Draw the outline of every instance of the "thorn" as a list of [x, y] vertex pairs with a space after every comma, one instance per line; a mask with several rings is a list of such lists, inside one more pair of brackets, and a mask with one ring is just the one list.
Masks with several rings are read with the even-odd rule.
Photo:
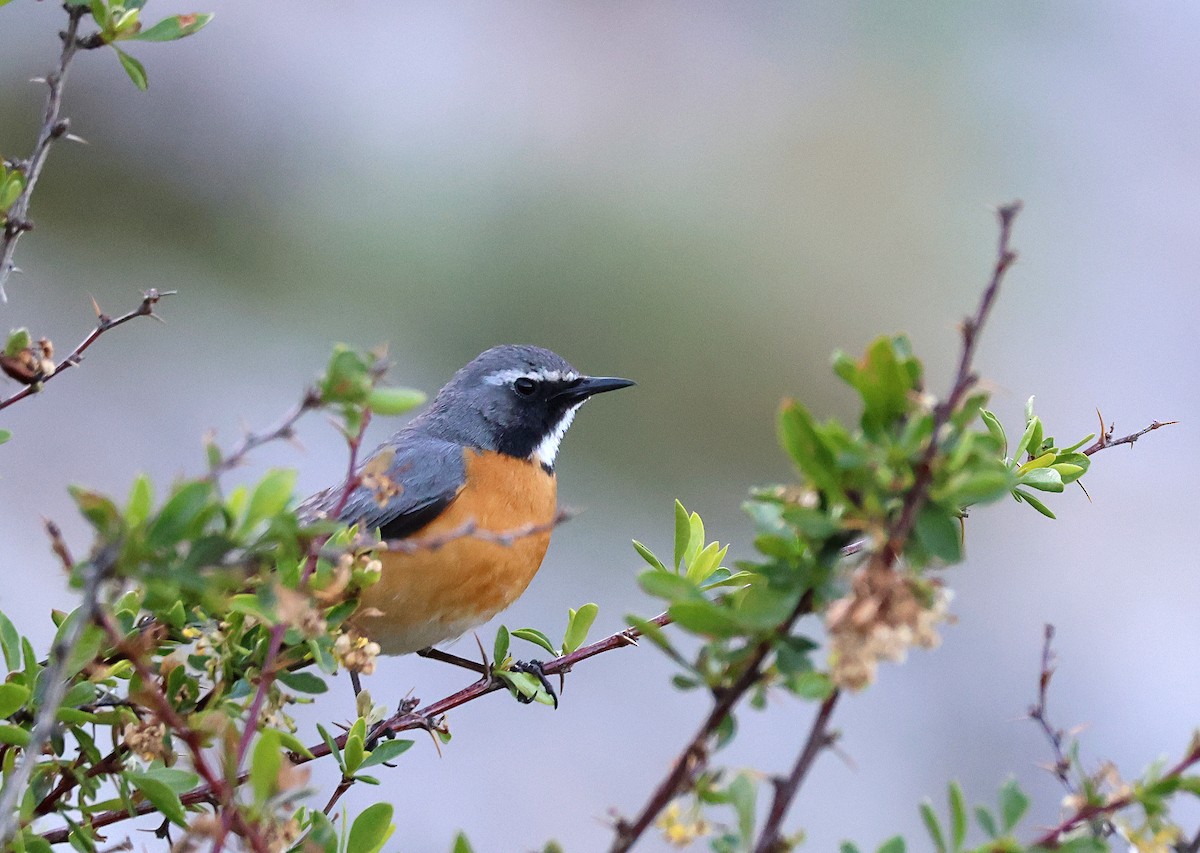
[[103, 317], [103, 313], [95, 297], [91, 295], [90, 297], [94, 311], [98, 319]]
[[44, 77], [33, 77], [28, 79], [30, 83], [41, 84], [47, 84], [48, 86], [49, 81]]
[[168, 324], [166, 320], [156, 313], [152, 311], [149, 311], [146, 316], [159, 322], [165, 325]]
[[87, 140], [76, 134], [72, 133], [68, 133], [63, 136], [65, 140], [78, 143], [84, 145], [91, 145]]

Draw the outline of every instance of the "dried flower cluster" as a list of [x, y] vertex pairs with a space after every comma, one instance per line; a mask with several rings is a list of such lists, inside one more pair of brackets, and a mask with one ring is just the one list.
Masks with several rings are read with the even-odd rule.
[[950, 620], [948, 609], [951, 593], [938, 582], [916, 578], [903, 572], [871, 564], [855, 572], [849, 594], [831, 604], [826, 615], [826, 624], [831, 637], [832, 679], [840, 687], [858, 691], [873, 683], [880, 659], [902, 663], [911, 645], [929, 649], [937, 647], [941, 640], [937, 630], [938, 624]]
[[349, 671], [369, 675], [375, 671], [376, 657], [382, 652], [379, 644], [360, 634], [357, 630], [352, 629], [348, 632], [340, 634], [334, 644], [333, 651], [339, 662]]

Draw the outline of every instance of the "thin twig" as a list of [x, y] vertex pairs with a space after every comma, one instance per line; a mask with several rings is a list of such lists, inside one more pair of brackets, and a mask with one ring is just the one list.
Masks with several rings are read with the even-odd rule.
[[247, 431], [235, 449], [210, 469], [209, 479], [214, 480], [224, 473], [240, 465], [248, 455], [262, 445], [276, 441], [293, 439], [295, 435], [295, 425], [303, 415], [320, 407], [321, 401], [319, 391], [315, 388], [308, 388], [299, 403], [292, 408], [277, 425], [268, 430], [259, 433]]
[[21, 235], [34, 227], [27, 217], [31, 197], [53, 142], [67, 134], [70, 124], [64, 119], [60, 119], [63, 92], [69, 68], [76, 53], [81, 47], [86, 47], [77, 37], [80, 20], [88, 11], [87, 5], [72, 5], [67, 7], [68, 23], [66, 31], [60, 34], [63, 44], [58, 65], [47, 77], [45, 81], [49, 89], [42, 122], [34, 148], [28, 160], [18, 166], [24, 174], [25, 184], [20, 194], [8, 210], [7, 218], [0, 232], [0, 302], [7, 301], [4, 286], [14, 269], [13, 261], [16, 245]]
[[1046, 624], [1044, 628], [1044, 642], [1042, 651], [1037, 703], [1028, 710], [1028, 717], [1038, 724], [1049, 743], [1054, 755], [1054, 763], [1050, 770], [1071, 795], [1077, 793], [1077, 788], [1070, 776], [1071, 763], [1063, 748], [1066, 733], [1050, 724], [1047, 713], [1048, 689], [1055, 670], [1052, 646], [1055, 630], [1053, 624]]
[[[503, 684], [497, 680], [490, 682], [479, 682], [417, 710], [403, 710], [379, 725], [372, 731], [372, 739], [409, 730], [427, 728], [430, 720], [456, 708], [503, 688]], [[629, 628], [582, 647], [571, 653], [546, 662], [542, 667], [548, 675], [566, 673], [582, 661], [613, 650], [637, 645], [642, 632], [635, 628]], [[94, 830], [158, 811], [150, 802], [136, 804], [132, 814], [122, 809], [104, 812], [90, 817], [89, 824]], [[185, 807], [202, 803], [221, 803], [212, 784], [205, 783], [179, 797]], [[311, 746], [308, 756], [293, 753], [288, 756], [292, 764], [303, 764], [331, 754], [328, 747], [324, 742]], [[61, 843], [69, 839], [69, 828], [64, 827], [44, 833], [41, 837], [51, 844]], [[671, 618], [665, 612], [650, 621], [660, 628], [670, 624]], [[250, 775], [243, 772], [236, 780], [236, 787], [244, 784]], [[343, 747], [347, 736], [343, 735], [334, 740], [339, 747]]]
[[616, 835], [609, 853], [623, 853], [631, 848], [651, 824], [661, 811], [706, 765], [709, 743], [733, 708], [762, 677], [762, 665], [773, 648], [775, 638], [788, 634], [797, 620], [812, 611], [814, 596], [811, 590], [803, 595], [790, 616], [755, 647], [740, 676], [730, 687], [717, 692], [713, 706], [706, 718], [682, 752], [676, 758], [666, 776], [659, 784], [633, 822], [619, 820], [616, 825]]
[[774, 853], [781, 848], [780, 833], [782, 822], [803, 781], [821, 752], [834, 743], [835, 735], [828, 731], [828, 724], [841, 692], [835, 689], [821, 704], [812, 724], [806, 741], [789, 775], [785, 778], [773, 779], [774, 793], [772, 804], [754, 853]]
[[974, 315], [964, 320], [960, 328], [962, 346], [958, 368], [950, 392], [936, 407], [930, 441], [917, 468], [916, 477], [906, 496], [901, 512], [889, 533], [889, 540], [882, 553], [885, 566], [892, 566], [901, 553], [925, 500], [934, 475], [932, 464], [940, 447], [941, 433], [964, 397], [976, 383], [977, 378], [973, 372], [972, 363], [980, 333], [989, 315], [1007, 271], [1017, 259], [1017, 254], [1009, 247], [1013, 221], [1022, 209], [1020, 200], [1000, 207], [997, 211], [1000, 227], [997, 257], [989, 283], [984, 292]]
[[[1134, 803], [1136, 794], [1132, 792], [1120, 796], [1114, 797], [1103, 803], [1086, 803], [1052, 829], [1048, 830], [1030, 846], [1034, 848], [1057, 849], [1063, 835], [1086, 823], [1109, 816]], [[1187, 771], [1200, 762], [1200, 737], [1193, 741], [1187, 754], [1176, 764], [1159, 777], [1157, 781], [1168, 781], [1182, 777]]]
[[84, 586], [82, 600], [68, 629], [53, 647], [47, 668], [40, 677], [40, 684], [45, 685], [29, 742], [24, 748], [24, 756], [20, 765], [8, 778], [0, 794], [0, 849], [5, 849], [20, 827], [17, 805], [27, 786], [32, 770], [39, 760], [57, 722], [57, 713], [68, 688], [67, 664], [85, 628], [91, 624], [98, 610], [101, 587], [111, 574], [119, 552], [119, 546], [109, 545], [95, 556], [84, 569]]
[[1107, 448], [1125, 444], [1132, 446], [1139, 438], [1150, 432], [1166, 426], [1177, 424], [1177, 421], [1158, 422], [1154, 421], [1148, 426], [1134, 433], [1116, 439], [1112, 438], [1115, 428], [1115, 422], [1106, 429], [1103, 418], [1097, 410], [1100, 421], [1100, 431], [1099, 436], [1092, 445], [1081, 451], [1085, 455], [1089, 456]]
[[59, 376], [66, 370], [79, 364], [82, 360], [82, 354], [103, 334], [129, 321], [139, 317], [159, 317], [154, 311], [155, 306], [163, 297], [175, 295], [176, 291], [162, 291], [152, 288], [144, 292], [142, 301], [138, 307], [124, 315], [114, 319], [101, 312], [96, 304], [97, 325], [70, 354], [55, 366], [53, 371], [45, 375], [34, 376], [28, 385], [9, 397], [0, 401], [0, 411], [39, 391], [44, 384]]

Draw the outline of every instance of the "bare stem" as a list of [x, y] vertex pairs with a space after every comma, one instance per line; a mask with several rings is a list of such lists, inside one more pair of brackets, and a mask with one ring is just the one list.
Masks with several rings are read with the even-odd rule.
[[64, 87], [71, 62], [81, 45], [77, 36], [81, 19], [88, 10], [87, 5], [67, 6], [68, 22], [66, 31], [61, 34], [63, 44], [57, 67], [46, 77], [48, 93], [42, 122], [34, 148], [28, 160], [18, 165], [25, 177], [25, 184], [19, 196], [9, 209], [0, 233], [0, 302], [7, 301], [4, 286], [14, 269], [13, 261], [16, 245], [21, 235], [34, 227], [27, 217], [32, 194], [39, 178], [53, 142], [68, 132], [68, 122], [60, 118]]
[[79, 364], [82, 360], [82, 354], [103, 334], [129, 321], [139, 317], [159, 317], [154, 311], [155, 306], [163, 297], [174, 295], [176, 291], [162, 291], [152, 288], [144, 292], [142, 301], [137, 308], [117, 318], [113, 318], [105, 314], [96, 305], [97, 325], [68, 356], [58, 363], [48, 375], [39, 375], [23, 388], [9, 397], [0, 401], [0, 411], [41, 390], [44, 384], [59, 376], [66, 370]]

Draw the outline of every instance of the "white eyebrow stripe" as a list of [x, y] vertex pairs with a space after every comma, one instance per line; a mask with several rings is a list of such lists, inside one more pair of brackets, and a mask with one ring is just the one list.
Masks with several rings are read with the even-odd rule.
[[522, 377], [536, 381], [547, 381], [551, 382], [564, 381], [573, 381], [580, 378], [579, 374], [573, 371], [543, 370], [524, 370], [510, 368], [492, 373], [484, 377], [484, 382], [497, 386], [509, 385]]

